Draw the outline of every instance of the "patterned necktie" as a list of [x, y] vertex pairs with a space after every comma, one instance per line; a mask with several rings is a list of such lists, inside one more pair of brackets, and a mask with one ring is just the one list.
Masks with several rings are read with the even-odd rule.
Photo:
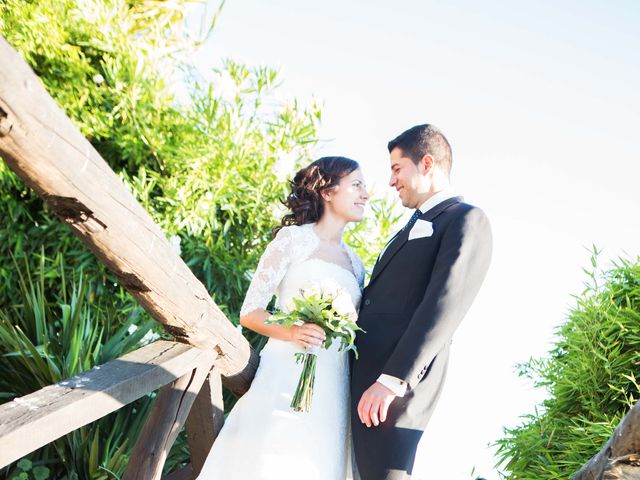
[[407, 223], [402, 229], [401, 231], [404, 231], [411, 228], [416, 222], [422, 213], [419, 209], [416, 209], [415, 211]]

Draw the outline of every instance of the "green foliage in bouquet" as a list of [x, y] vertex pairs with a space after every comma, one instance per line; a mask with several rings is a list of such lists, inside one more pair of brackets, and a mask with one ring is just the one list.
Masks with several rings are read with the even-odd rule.
[[349, 296], [344, 292], [329, 293], [321, 290], [315, 291], [302, 291], [300, 296], [293, 298], [293, 307], [286, 312], [280, 311], [275, 312], [265, 323], [278, 324], [288, 328], [301, 322], [314, 324], [320, 326], [325, 332], [326, 338], [322, 346], [326, 349], [330, 348], [334, 340], [340, 340], [340, 351], [353, 351], [357, 359], [357, 350], [354, 344], [357, 331], [363, 331], [357, 324], [357, 315], [354, 309]]
[[585, 290], [578, 296], [565, 324], [558, 329], [555, 346], [547, 358], [530, 361], [521, 367], [521, 375], [534, 379], [537, 386], [547, 389], [549, 396], [537, 409], [536, 413], [525, 416], [522, 425], [506, 429], [504, 438], [498, 441], [500, 457], [506, 471], [506, 478], [517, 480], [553, 480], [570, 477], [604, 445], [623, 416], [640, 397], [640, 390], [637, 375], [640, 358], [640, 261], [620, 260], [602, 275], [596, 272], [595, 253], [592, 262], [594, 271], [587, 271], [590, 281]]

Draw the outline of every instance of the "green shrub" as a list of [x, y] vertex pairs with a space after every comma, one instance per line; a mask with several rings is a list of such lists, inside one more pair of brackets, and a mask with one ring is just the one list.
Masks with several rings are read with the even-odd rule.
[[[622, 259], [601, 275], [589, 271], [590, 282], [584, 292], [578, 296], [565, 324], [558, 329], [555, 346], [547, 358], [530, 361], [521, 367], [521, 375], [534, 379], [537, 386], [547, 389], [549, 396], [537, 409], [535, 414], [527, 415], [520, 426], [506, 429], [504, 438], [499, 441], [499, 455], [510, 479], [543, 480], [569, 478], [604, 445], [623, 416], [640, 397], [637, 375], [640, 358], [640, 258], [634, 262]], [[593, 266], [595, 271], [596, 264], [594, 255]]]
[[[119, 357], [141, 346], [150, 336], [154, 322], [140, 307], [130, 301], [126, 309], [115, 309], [112, 301], [106, 297], [97, 296], [88, 279], [80, 272], [76, 278], [66, 279], [61, 255], [51, 260], [41, 254], [39, 271], [34, 279], [26, 261], [24, 266], [16, 264], [15, 269], [19, 277], [19, 295], [14, 298], [14, 303], [0, 312], [0, 371], [7, 372], [0, 377], [0, 396], [7, 401], [25, 395]], [[121, 472], [126, 464], [129, 442], [137, 436], [151, 403], [147, 396], [90, 425], [81, 428], [57, 440], [29, 456], [29, 461], [36, 465], [31, 472], [37, 478], [45, 474], [43, 468], [49, 469], [55, 478], [65, 475], [69, 478], [110, 478], [107, 470]], [[52, 298], [44, 289], [46, 276], [61, 278], [60, 294]], [[31, 464], [25, 461], [6, 471], [9, 477], [27, 475]]]

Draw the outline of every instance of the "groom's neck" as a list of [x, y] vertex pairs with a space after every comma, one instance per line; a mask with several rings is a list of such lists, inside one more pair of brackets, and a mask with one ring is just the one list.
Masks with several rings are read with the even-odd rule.
[[419, 208], [432, 197], [443, 191], [448, 190], [452, 187], [450, 185], [447, 181], [447, 184], [442, 184], [437, 186], [433, 185], [429, 190], [425, 192], [420, 194], [417, 199], [417, 205], [414, 207], [417, 209]]
[[451, 187], [450, 181], [447, 175], [446, 175], [438, 169], [436, 169], [423, 178], [421, 183], [422, 191], [417, 194], [417, 204], [414, 208], [419, 208], [432, 197], [441, 192], [450, 189]]

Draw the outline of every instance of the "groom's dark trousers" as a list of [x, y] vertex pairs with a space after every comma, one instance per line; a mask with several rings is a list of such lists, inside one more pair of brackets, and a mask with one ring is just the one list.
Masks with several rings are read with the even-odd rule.
[[[418, 217], [432, 223], [433, 234], [409, 240], [410, 229], [401, 232], [388, 246], [375, 265], [368, 285], [364, 290], [358, 323], [367, 333], [359, 332], [356, 343], [360, 358], [352, 362], [351, 385], [353, 447], [358, 471], [362, 480], [397, 480], [410, 478], [417, 446], [441, 392], [446, 372], [452, 335], [472, 303], [486, 274], [491, 256], [492, 242], [490, 225], [483, 211], [464, 202], [459, 196], [444, 201]], [[393, 399], [385, 422], [369, 428], [360, 422], [356, 407], [362, 395], [383, 373], [403, 380], [407, 385], [406, 395]]]

